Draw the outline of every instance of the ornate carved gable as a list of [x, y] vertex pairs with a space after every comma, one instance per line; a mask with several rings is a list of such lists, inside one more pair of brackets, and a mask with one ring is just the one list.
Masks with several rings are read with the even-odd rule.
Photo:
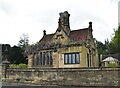
[[66, 11], [64, 12], [59, 13], [60, 17], [59, 16], [58, 27], [55, 34], [53, 38], [53, 42], [56, 44], [67, 44], [69, 40], [70, 28], [69, 22], [69, 18], [70, 14]]
[[54, 42], [56, 44], [68, 44], [69, 38], [69, 37], [64, 30], [57, 30], [52, 40], [52, 42]]

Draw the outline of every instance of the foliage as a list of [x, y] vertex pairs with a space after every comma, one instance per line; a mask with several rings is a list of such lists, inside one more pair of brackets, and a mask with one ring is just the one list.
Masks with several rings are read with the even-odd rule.
[[27, 65], [25, 64], [19, 64], [19, 66], [18, 64], [19, 68], [27, 68]]
[[2, 44], [2, 60], [8, 59], [6, 60], [10, 61], [11, 64], [18, 64], [23, 63], [27, 63], [26, 57], [24, 56], [24, 52], [20, 47], [16, 46], [11, 47], [9, 44]]
[[23, 34], [22, 37], [21, 36], [18, 44], [18, 46], [14, 46], [12, 47], [8, 44], [2, 44], [2, 56], [3, 60], [8, 59], [6, 60], [10, 61], [11, 64], [16, 64], [25, 63], [26, 65], [27, 61], [26, 58], [27, 58], [24, 53], [26, 48], [27, 48], [29, 44], [28, 35], [27, 34]]
[[18, 45], [20, 47], [24, 50], [26, 49], [29, 44], [29, 40], [28, 37], [29, 39], [28, 34], [23, 34], [20, 38]]
[[110, 63], [106, 66], [111, 67], [118, 67], [118, 63]]
[[115, 30], [114, 28], [114, 36], [113, 36], [109, 45], [110, 49], [109, 51], [112, 53], [120, 53], [120, 49], [119, 51], [120, 47], [120, 27], [119, 25], [118, 29]]
[[27, 65], [25, 64], [10, 64], [10, 68], [27, 68]]
[[97, 40], [98, 52], [99, 56], [101, 54], [105, 55], [106, 54], [113, 54], [120, 53], [120, 49], [119, 51], [120, 47], [120, 27], [119, 25], [118, 29], [115, 30], [114, 28], [114, 33], [112, 38], [110, 42], [109, 43], [108, 39], [104, 41], [106, 42], [103, 44], [102, 42], [98, 41]]
[[9, 67], [12, 68], [18, 68], [18, 65], [16, 64], [10, 64]]
[[99, 56], [101, 54], [107, 54], [108, 53], [107, 48], [108, 50], [108, 43], [107, 45], [105, 40], [105, 44], [101, 43], [103, 42], [97, 41], [97, 47]]
[[26, 57], [24, 56], [24, 52], [21, 48], [17, 46], [13, 46], [12, 49], [11, 53], [11, 57], [9, 58], [11, 58], [11, 62], [15, 64], [26, 63]]

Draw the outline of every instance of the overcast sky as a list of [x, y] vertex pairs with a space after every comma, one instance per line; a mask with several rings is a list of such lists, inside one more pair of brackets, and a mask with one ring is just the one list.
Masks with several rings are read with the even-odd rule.
[[5, 44], [7, 43], [13, 46], [13, 45], [17, 45], [19, 40], [20, 40], [20, 36], [24, 33], [29, 35], [30, 44], [35, 43], [41, 39], [43, 35], [43, 30], [47, 30], [47, 34], [54, 33], [56, 30], [58, 26], [58, 21], [60, 11], [61, 12], [68, 11], [70, 14], [70, 26], [71, 30], [74, 30], [88, 27], [89, 20], [93, 22], [93, 36], [98, 40], [102, 42], [104, 42], [105, 39], [110, 39], [112, 34], [113, 34], [113, 28], [117, 28], [118, 22], [118, 1], [120, 0], [0, 0], [0, 43]]

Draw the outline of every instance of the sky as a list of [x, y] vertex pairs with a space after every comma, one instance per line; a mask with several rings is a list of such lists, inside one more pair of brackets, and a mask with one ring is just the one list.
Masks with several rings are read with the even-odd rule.
[[48, 34], [55, 33], [55, 32], [57, 29], [58, 25], [59, 13], [61, 12], [68, 11], [70, 14], [70, 26], [71, 30], [81, 29], [84, 28], [88, 27], [90, 21], [92, 21], [93, 25], [93, 36], [99, 41], [104, 42], [107, 38], [110, 40], [113, 33], [115, 33], [113, 31], [114, 27], [116, 29], [118, 25], [118, 1], [120, 0], [0, 0], [0, 43], [4, 44], [17, 45], [19, 41], [21, 36], [24, 34], [28, 34], [29, 38], [30, 44], [33, 44], [37, 42], [42, 38], [43, 34], [43, 30], [46, 30], [47, 35]]

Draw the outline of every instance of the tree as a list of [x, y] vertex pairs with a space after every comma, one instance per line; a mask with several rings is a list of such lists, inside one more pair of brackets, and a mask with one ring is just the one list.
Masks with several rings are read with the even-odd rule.
[[28, 47], [29, 43], [29, 41], [28, 37], [29, 39], [28, 34], [23, 34], [20, 38], [18, 45], [20, 47], [24, 50]]
[[18, 64], [23, 63], [27, 63], [26, 57], [24, 56], [24, 52], [22, 48], [18, 46], [14, 46], [12, 47], [8, 44], [2, 44], [2, 60], [4, 61], [6, 58], [9, 62], [10, 61], [11, 64]]
[[113, 36], [109, 45], [109, 49], [111, 50], [108, 50], [112, 53], [120, 53], [120, 49], [119, 51], [120, 47], [120, 26], [115, 30], [114, 28], [114, 36]]
[[11, 61], [9, 61], [13, 64], [15, 64], [26, 63], [26, 57], [25, 59], [24, 54], [22, 48], [21, 48], [17, 46], [13, 46], [11, 50], [11, 57], [10, 55]]
[[102, 55], [106, 54], [108, 51], [107, 52], [108, 48], [107, 45], [108, 47], [108, 41], [107, 43], [105, 39], [105, 44], [101, 43], [103, 42], [97, 41], [97, 47], [99, 56], [100, 54], [104, 54]]

